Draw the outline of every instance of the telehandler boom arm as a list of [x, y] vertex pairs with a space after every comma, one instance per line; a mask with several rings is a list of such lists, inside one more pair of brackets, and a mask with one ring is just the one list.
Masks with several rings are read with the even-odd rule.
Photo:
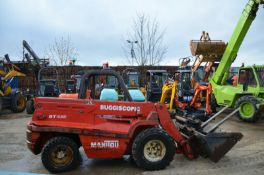
[[231, 66], [232, 62], [235, 60], [240, 47], [250, 27], [256, 16], [257, 10], [258, 12], [259, 5], [264, 4], [264, 0], [249, 0], [249, 1], [244, 9], [236, 27], [226, 48], [224, 54], [218, 67], [211, 80], [213, 82], [212, 84], [220, 85], [224, 84], [225, 81], [227, 77], [228, 71]]

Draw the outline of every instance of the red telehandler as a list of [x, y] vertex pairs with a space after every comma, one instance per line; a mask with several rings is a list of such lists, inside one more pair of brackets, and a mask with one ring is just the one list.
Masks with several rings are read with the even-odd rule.
[[[81, 80], [80, 88], [77, 99], [38, 97], [35, 98], [35, 110], [31, 120], [27, 126], [27, 144], [29, 149], [35, 154], [41, 153], [42, 164], [51, 172], [56, 173], [68, 171], [77, 168], [81, 161], [79, 152], [79, 148], [82, 147], [89, 158], [120, 158], [125, 155], [131, 155], [136, 164], [140, 167], [147, 170], [159, 170], [168, 166], [173, 159], [175, 153], [184, 155], [190, 159], [196, 159], [199, 155], [210, 159], [216, 163], [242, 138], [242, 134], [238, 132], [216, 132], [217, 128], [232, 115], [227, 116], [219, 122], [212, 126], [208, 124], [213, 118], [203, 122], [197, 119], [180, 117], [175, 115], [171, 116], [165, 105], [143, 101], [137, 101], [137, 96], [127, 88], [121, 76], [112, 69], [90, 71], [84, 74]], [[97, 81], [100, 76], [107, 77], [111, 76], [115, 83], [110, 85], [105, 84], [99, 96], [95, 94], [97, 86]]]

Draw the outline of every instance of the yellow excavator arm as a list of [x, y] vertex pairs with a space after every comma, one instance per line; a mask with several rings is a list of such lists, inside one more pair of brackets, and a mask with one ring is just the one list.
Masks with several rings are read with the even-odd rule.
[[177, 82], [175, 81], [172, 83], [165, 83], [162, 88], [162, 94], [160, 99], [160, 103], [164, 104], [168, 96], [168, 93], [171, 92], [170, 101], [167, 107], [168, 107], [170, 112], [172, 112], [173, 106], [174, 101], [176, 92], [177, 84]]
[[4, 77], [4, 80], [7, 80], [12, 78], [13, 77], [25, 77], [26, 75], [25, 74], [20, 72], [13, 69], [14, 70], [9, 71]]

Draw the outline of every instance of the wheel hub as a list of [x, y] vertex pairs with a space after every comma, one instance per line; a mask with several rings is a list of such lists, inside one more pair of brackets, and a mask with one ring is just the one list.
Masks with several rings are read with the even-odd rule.
[[166, 148], [164, 144], [164, 143], [159, 140], [151, 140], [147, 142], [144, 147], [144, 155], [147, 160], [153, 162], [159, 161], [163, 159], [166, 153]]
[[19, 108], [23, 108], [25, 105], [25, 101], [23, 97], [21, 97], [23, 96], [19, 97], [17, 101], [17, 105]]
[[69, 165], [73, 160], [73, 153], [69, 146], [63, 145], [58, 145], [57, 147], [52, 150], [50, 155], [50, 159], [53, 164], [58, 167]]
[[64, 158], [65, 157], [65, 153], [62, 151], [61, 151], [57, 153], [57, 158], [60, 159]]
[[240, 107], [240, 114], [245, 118], [251, 118], [254, 114], [255, 110], [253, 105], [251, 103], [245, 102], [241, 104]]

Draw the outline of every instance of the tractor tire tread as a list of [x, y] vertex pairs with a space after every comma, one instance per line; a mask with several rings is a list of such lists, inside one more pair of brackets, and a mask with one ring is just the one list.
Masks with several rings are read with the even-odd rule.
[[243, 96], [238, 99], [235, 105], [236, 108], [238, 108], [243, 101], [248, 101], [253, 104], [256, 111], [254, 115], [250, 118], [243, 118], [240, 114], [240, 112], [237, 112], [237, 115], [240, 120], [251, 123], [256, 122], [259, 118], [256, 105], [261, 102], [258, 101], [260, 100], [257, 100], [254, 96], [246, 95], [247, 96]]
[[31, 100], [28, 100], [26, 103], [26, 110], [27, 114], [33, 114], [35, 109], [34, 108], [34, 102], [31, 98]]
[[[11, 99], [11, 110], [15, 113], [19, 113], [24, 111], [26, 107], [26, 100], [21, 93], [16, 93]], [[23, 98], [24, 102], [24, 106], [21, 108], [17, 105], [17, 101], [20, 97]]]
[[[52, 173], [59, 173], [73, 170], [77, 168], [80, 164], [82, 161], [78, 145], [71, 139], [67, 137], [58, 136], [58, 137], [51, 138], [45, 145], [42, 150], [41, 159], [43, 164], [46, 169]], [[62, 167], [54, 167], [49, 159], [49, 155], [50, 151], [55, 146], [59, 144], [65, 144], [71, 147], [71, 148], [73, 152], [73, 160], [68, 166]]]
[[[171, 136], [170, 136], [163, 130], [159, 128], [150, 128], [143, 131], [137, 135], [133, 143], [132, 150], [132, 155], [135, 162], [139, 167], [144, 169], [153, 171], [154, 170], [159, 170], [163, 169], [168, 166], [173, 159], [176, 151], [176, 146], [174, 141]], [[152, 138], [153, 138], [157, 137], [162, 138], [166, 147], [166, 153], [163, 159], [158, 162], [151, 162], [145, 159], [143, 151], [144, 147], [144, 142], [146, 142]]]

